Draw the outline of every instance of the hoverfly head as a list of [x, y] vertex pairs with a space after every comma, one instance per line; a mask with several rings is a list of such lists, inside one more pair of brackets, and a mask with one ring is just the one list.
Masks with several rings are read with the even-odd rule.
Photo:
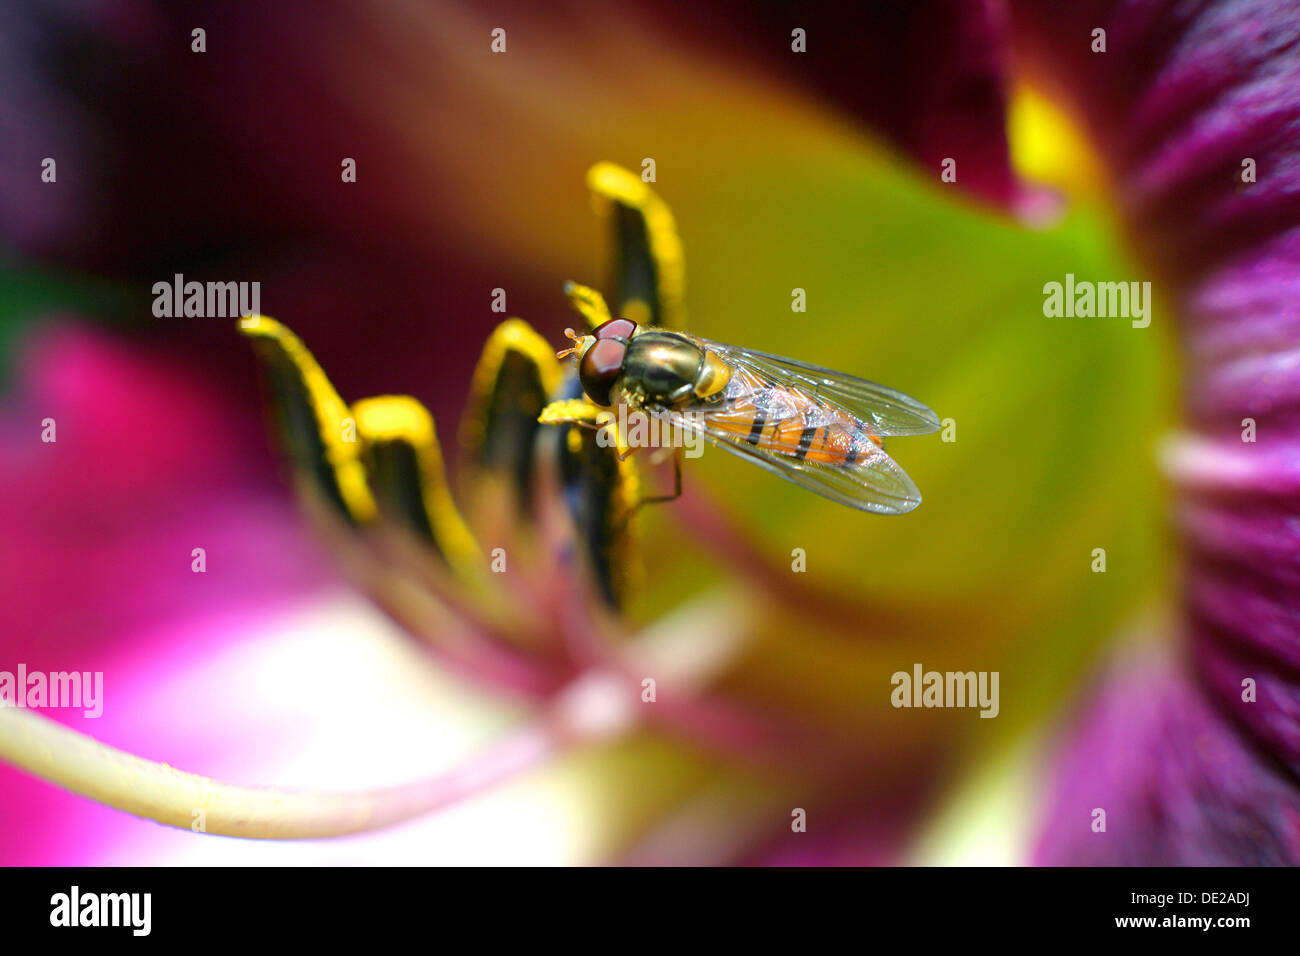
[[621, 374], [630, 339], [637, 331], [637, 324], [628, 319], [614, 318], [601, 324], [589, 334], [580, 336], [573, 329], [565, 329], [565, 335], [576, 344], [556, 354], [558, 358], [564, 358], [571, 354], [576, 356], [580, 381], [587, 397], [597, 404], [607, 407], [610, 403], [612, 386]]

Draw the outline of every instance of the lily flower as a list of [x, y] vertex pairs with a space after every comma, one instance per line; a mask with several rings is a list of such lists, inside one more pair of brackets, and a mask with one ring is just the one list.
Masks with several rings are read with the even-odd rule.
[[[460, 5], [241, 9], [105, 4], [6, 11], [6, 135], [0, 213], [17, 332], [3, 416], [4, 490], [15, 517], [0, 554], [10, 625], [0, 629], [0, 670], [103, 672], [104, 715], [0, 708], [0, 800], [6, 863], [400, 860], [853, 863], [962, 860], [1073, 863], [1297, 861], [1296, 726], [1287, 609], [1294, 601], [1288, 352], [1293, 334], [1294, 26], [1278, 6], [1072, 3], [1062, 9], [954, 1], [915, 9], [759, 11], [719, 2], [697, 17], [651, 3], [488, 14]], [[853, 515], [722, 455], [688, 462], [680, 501], [640, 508], [666, 475], [600, 447], [585, 430], [538, 421], [566, 384], [554, 353], [571, 318], [559, 292], [565, 278], [578, 311], [623, 314], [891, 382], [939, 409], [943, 438], [908, 443], [905, 461], [927, 500], [901, 519]], [[1153, 281], [1152, 323], [1047, 316], [1042, 289], [1066, 278]], [[151, 315], [151, 287], [178, 274], [197, 281], [260, 281], [263, 313], [240, 322]], [[895, 706], [890, 677], [916, 669], [1000, 674], [999, 713]], [[259, 436], [264, 401], [275, 411], [277, 454]], [[1164, 568], [1185, 555], [1183, 587]]]

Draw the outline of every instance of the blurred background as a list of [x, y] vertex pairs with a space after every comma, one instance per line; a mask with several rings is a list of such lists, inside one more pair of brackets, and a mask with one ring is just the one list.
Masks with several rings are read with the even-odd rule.
[[[1166, 325], [1043, 317], [1043, 285], [1069, 274], [1107, 282], [1151, 279], [1125, 245], [1089, 151], [998, 41], [985, 5], [759, 6], [570, 3], [548, 11], [512, 4], [6, 4], [0, 42], [3, 135], [0, 268], [0, 472], [7, 529], [0, 541], [0, 669], [104, 671], [104, 717], [48, 716], [131, 753], [233, 783], [335, 789], [381, 786], [472, 763], [481, 747], [536, 714], [535, 704], [446, 670], [350, 585], [296, 506], [286, 468], [266, 429], [266, 396], [253, 355], [227, 319], [155, 318], [152, 284], [173, 279], [260, 281], [262, 309], [301, 335], [345, 399], [409, 392], [432, 410], [450, 462], [476, 359], [493, 327], [492, 289], [558, 348], [574, 319], [560, 290], [566, 278], [609, 289], [609, 224], [594, 214], [584, 173], [602, 159], [638, 172], [653, 158], [656, 191], [675, 213], [686, 254], [688, 327], [696, 334], [854, 372], [913, 394], [954, 424], [955, 438], [899, 438], [889, 447], [926, 499], [913, 514], [883, 519], [839, 508], [727, 455], [706, 454], [684, 472], [765, 563], [780, 569], [806, 550], [799, 602], [780, 601], [666, 505], [640, 515], [644, 576], [623, 614], [629, 630], [667, 655], [712, 660], [700, 693], [820, 742], [786, 756], [726, 753], [684, 732], [646, 726], [573, 748], [453, 806], [392, 829], [331, 841], [255, 842], [205, 837], [132, 818], [0, 765], [0, 861], [10, 864], [202, 863], [1025, 862], [1036, 834], [1052, 742], [1106, 649], [1160, 637], [1169, 614], [1170, 550], [1152, 449], [1172, 418], [1174, 377]], [[1000, 672], [1000, 714], [891, 708], [892, 673], [927, 669]], [[207, 573], [191, 573], [192, 548], [206, 548]], [[807, 810], [808, 832], [791, 833], [792, 809]], [[57, 420], [57, 444], [40, 441], [44, 418]], [[43, 158], [57, 160], [57, 182], [41, 182]], [[342, 159], [356, 159], [356, 183], [340, 181]], [[793, 289], [806, 290], [807, 313], [791, 313]], [[807, 53], [791, 50], [794, 28], [807, 29]], [[940, 180], [943, 159], [956, 159], [956, 182]], [[492, 52], [492, 29], [505, 29], [506, 52]]]

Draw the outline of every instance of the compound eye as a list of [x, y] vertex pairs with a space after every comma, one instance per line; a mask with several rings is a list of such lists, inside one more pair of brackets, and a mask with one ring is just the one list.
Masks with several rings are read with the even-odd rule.
[[614, 338], [626, 340], [631, 338], [637, 327], [633, 321], [623, 318], [614, 318], [603, 323], [590, 333], [599, 341]]
[[592, 401], [601, 406], [609, 406], [612, 386], [621, 373], [627, 349], [626, 345], [621, 341], [606, 339], [599, 340], [588, 349], [579, 366], [579, 378], [585, 392]]

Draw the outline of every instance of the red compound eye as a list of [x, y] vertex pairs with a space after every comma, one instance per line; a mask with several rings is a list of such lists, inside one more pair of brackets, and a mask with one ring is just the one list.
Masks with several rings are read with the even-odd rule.
[[603, 323], [591, 333], [598, 341], [616, 338], [625, 340], [630, 339], [637, 326], [630, 320], [623, 318], [614, 318]]
[[[579, 366], [579, 378], [584, 390], [589, 398], [598, 405], [606, 406], [610, 404], [611, 388], [621, 373], [627, 350], [625, 342], [605, 338], [596, 342], [588, 349]], [[613, 320], [599, 327], [603, 329], [616, 322], [628, 320]]]

